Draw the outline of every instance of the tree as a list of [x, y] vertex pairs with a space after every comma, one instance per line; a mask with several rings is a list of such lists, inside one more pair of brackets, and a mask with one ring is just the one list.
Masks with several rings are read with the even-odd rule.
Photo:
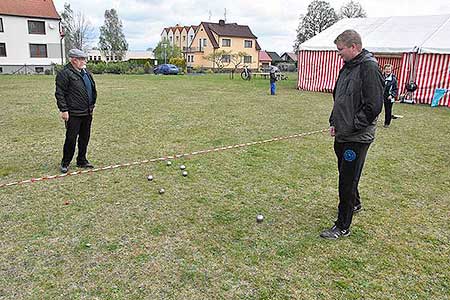
[[163, 40], [165, 41], [160, 41], [156, 47], [153, 51], [156, 59], [160, 62], [164, 62], [164, 63], [168, 62], [171, 58], [175, 58], [182, 57], [181, 49], [177, 46], [176, 45], [172, 45], [167, 41]]
[[229, 65], [231, 61], [231, 51], [222, 50], [218, 50], [211, 53], [205, 56], [203, 56], [204, 59], [209, 61], [212, 62], [214, 67], [216, 67], [219, 71], [223, 69], [224, 67]]
[[299, 26], [297, 30], [297, 37], [295, 41], [294, 47], [294, 51], [297, 52], [300, 44], [316, 35], [322, 31], [329, 27], [338, 21], [338, 17], [335, 11], [327, 1], [313, 0], [308, 6], [306, 15], [300, 17], [300, 21]]
[[89, 21], [85, 17], [83, 13], [79, 12], [76, 13], [71, 9], [70, 4], [66, 3], [64, 5], [64, 10], [61, 14], [61, 20], [65, 35], [65, 52], [67, 56], [69, 50], [73, 48], [77, 48], [83, 50], [87, 50], [93, 38], [93, 32], [94, 30]]
[[121, 21], [115, 9], [106, 10], [104, 16], [105, 18], [104, 25], [100, 27], [99, 48], [103, 55], [107, 57], [111, 57], [116, 56], [118, 60], [122, 60], [124, 58], [125, 54], [128, 49], [128, 44], [125, 38], [123, 31], [123, 26]]
[[233, 66], [233, 69], [231, 73], [231, 77], [232, 79], [234, 78], [234, 74], [239, 66], [243, 63], [244, 59], [244, 57], [248, 55], [246, 52], [240, 51], [236, 53], [231, 53], [231, 57], [230, 62]]
[[339, 16], [341, 19], [344, 18], [363, 18], [367, 17], [367, 15], [365, 11], [362, 7], [360, 3], [358, 2], [349, 1], [340, 8]]

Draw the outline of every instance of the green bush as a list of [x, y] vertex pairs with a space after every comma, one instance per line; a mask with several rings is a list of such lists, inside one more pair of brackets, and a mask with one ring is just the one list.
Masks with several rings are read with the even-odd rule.
[[125, 73], [125, 74], [136, 75], [140, 75], [145, 74], [144, 67], [140, 66], [132, 66], [134, 67], [130, 67]]
[[175, 58], [170, 58], [169, 63], [177, 66], [180, 70], [184, 72], [186, 69], [186, 60], [184, 58], [180, 57], [173, 57]]
[[87, 69], [94, 74], [103, 74], [105, 71], [106, 67], [106, 63], [104, 62], [100, 62], [96, 63], [88, 63], [87, 65]]
[[59, 64], [55, 64], [53, 65], [54, 67], [54, 72], [57, 73], [61, 71], [62, 69], [63, 71], [64, 65]]
[[144, 65], [143, 69], [146, 74], [152, 73], [151, 72], [152, 69], [150, 63], [147, 61]]
[[126, 66], [123, 64], [119, 62], [113, 62], [106, 64], [106, 66], [105, 73], [116, 74], [123, 74], [128, 68], [128, 66]]

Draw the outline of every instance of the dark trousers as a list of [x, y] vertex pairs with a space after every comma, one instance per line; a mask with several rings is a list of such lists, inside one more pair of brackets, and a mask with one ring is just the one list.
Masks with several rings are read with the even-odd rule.
[[348, 229], [351, 225], [354, 207], [362, 203], [359, 195], [358, 186], [365, 160], [370, 144], [360, 143], [339, 143], [335, 141], [334, 148], [338, 160], [339, 182], [339, 194], [338, 217], [335, 225], [341, 229]]
[[74, 116], [70, 116], [68, 121], [66, 123], [66, 136], [63, 151], [63, 157], [61, 163], [64, 166], [68, 166], [70, 163], [74, 155], [77, 138], [78, 136], [78, 149], [77, 164], [82, 164], [87, 162], [86, 156], [88, 143], [89, 143], [91, 127], [92, 120], [92, 116], [91, 115], [87, 116], [78, 117]]
[[385, 114], [385, 125], [390, 125], [392, 117], [392, 112], [393, 102], [392, 104], [391, 100], [386, 100], [385, 98], [384, 102]]

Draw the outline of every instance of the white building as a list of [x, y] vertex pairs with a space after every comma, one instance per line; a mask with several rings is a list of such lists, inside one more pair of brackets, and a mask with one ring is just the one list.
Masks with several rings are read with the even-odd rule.
[[[111, 56], [113, 57], [103, 55], [99, 50], [96, 50], [92, 49], [87, 51], [88, 57], [88, 61], [94, 62], [98, 61], [109, 62], [115, 62], [120, 61], [118, 57], [116, 56]], [[131, 59], [146, 59], [151, 60], [151, 61], [155, 59], [154, 53], [151, 51], [126, 51], [125, 56], [122, 61], [127, 61]]]
[[48, 69], [52, 69], [53, 64], [64, 64], [64, 44], [60, 32], [60, 17], [56, 10], [52, 0], [0, 0], [0, 73], [18, 73], [22, 74], [41, 73]]

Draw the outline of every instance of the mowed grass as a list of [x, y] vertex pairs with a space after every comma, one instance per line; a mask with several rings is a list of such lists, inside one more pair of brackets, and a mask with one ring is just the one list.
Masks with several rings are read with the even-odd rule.
[[[321, 240], [318, 234], [334, 222], [338, 200], [336, 160], [332, 148], [332, 140], [326, 133], [175, 160], [170, 167], [160, 162], [0, 189], [0, 299], [449, 299], [450, 281], [450, 109], [415, 105], [395, 104], [394, 113], [405, 117], [394, 121], [390, 129], [378, 128], [376, 141], [369, 151], [360, 187], [364, 210], [354, 217], [351, 237], [337, 241]], [[225, 75], [189, 76], [116, 76], [96, 76], [99, 95], [87, 158], [98, 167], [266, 139], [327, 128], [332, 103], [331, 94], [304, 92], [295, 89], [295, 76], [278, 83], [277, 96], [269, 96], [269, 80], [231, 80]], [[0, 76], [0, 184], [58, 173], [64, 137], [64, 127], [59, 118], [54, 98], [54, 76]], [[178, 165], [187, 165], [188, 177], [182, 177]], [[265, 216], [264, 223], [255, 223], [258, 212]], [[147, 174], [154, 174], [154, 182], [146, 181]], [[165, 188], [166, 194], [158, 195], [158, 188]]]

